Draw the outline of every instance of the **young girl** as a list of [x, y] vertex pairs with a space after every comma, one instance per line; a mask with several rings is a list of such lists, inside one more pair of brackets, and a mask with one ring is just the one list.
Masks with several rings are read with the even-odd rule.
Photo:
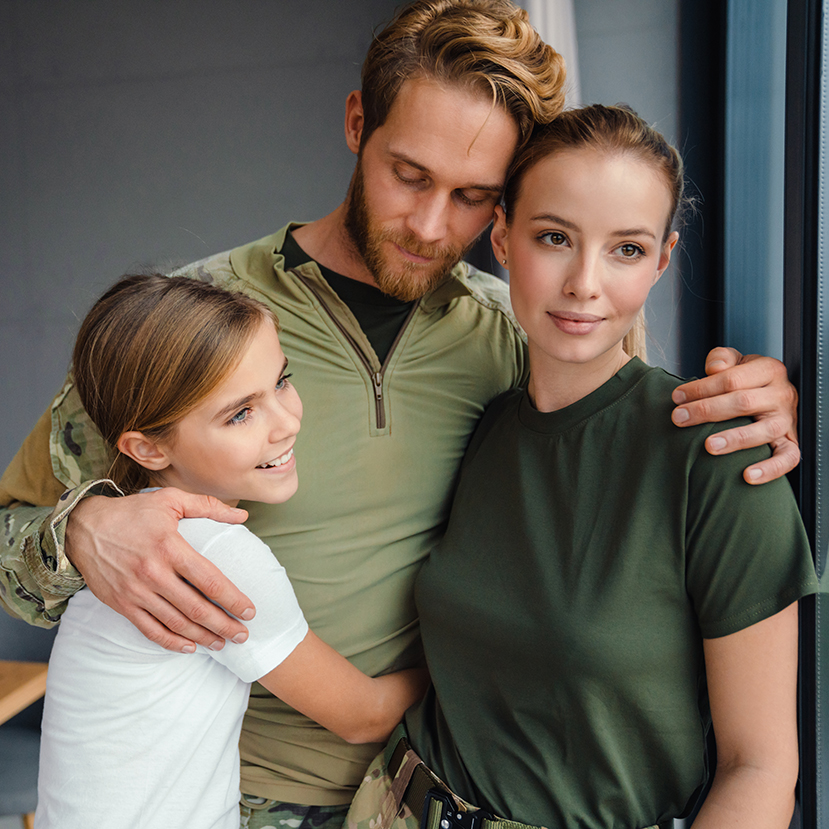
[[480, 807], [505, 818], [555, 829], [634, 829], [666, 825], [692, 808], [706, 780], [705, 734], [712, 721], [717, 744], [717, 771], [694, 827], [789, 827], [798, 767], [796, 708], [797, 599], [817, 589], [808, 546], [788, 484], [752, 488], [741, 477], [750, 455], [712, 458], [702, 446], [712, 427], [680, 430], [669, 423], [670, 393], [682, 381], [634, 356], [632, 334], [649, 291], [667, 268], [678, 237], [671, 225], [682, 196], [681, 160], [665, 140], [627, 108], [595, 106], [565, 113], [538, 133], [516, 161], [492, 235], [494, 250], [509, 270], [513, 308], [528, 337], [531, 373], [528, 388], [507, 393], [490, 406], [468, 448], [445, 539], [421, 571], [416, 595], [426, 656], [434, 685], [373, 765], [350, 810], [349, 826], [425, 825], [476, 826], [465, 810]]
[[[424, 671], [405, 671], [375, 679], [367, 677], [309, 631], [285, 573], [267, 546], [240, 525], [225, 525], [205, 519], [184, 519], [180, 530], [189, 543], [222, 569], [257, 604], [257, 616], [248, 623], [249, 640], [214, 652], [201, 648], [193, 655], [169, 652], [145, 639], [129, 622], [84, 590], [71, 599], [52, 650], [44, 715], [36, 827], [119, 827], [141, 829], [191, 826], [239, 829], [239, 736], [251, 682], [256, 680], [288, 703], [352, 743], [384, 740], [407, 707], [422, 695], [426, 681]], [[99, 300], [82, 324], [73, 356], [74, 376], [84, 407], [116, 454], [110, 475], [124, 493], [164, 485], [214, 496], [233, 507], [241, 498], [279, 504], [298, 489], [294, 448], [303, 405], [289, 379], [273, 312], [253, 299], [189, 279], [154, 276], [125, 277]]]

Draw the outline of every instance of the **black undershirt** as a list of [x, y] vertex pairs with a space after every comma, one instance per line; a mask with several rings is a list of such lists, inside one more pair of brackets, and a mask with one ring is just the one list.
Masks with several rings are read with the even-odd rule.
[[[356, 319], [382, 364], [385, 360], [397, 336], [409, 315], [415, 302], [405, 302], [385, 294], [376, 287], [341, 275], [317, 263], [324, 279], [350, 310]], [[314, 260], [302, 250], [289, 230], [286, 236], [281, 252], [285, 259], [285, 269], [293, 268]]]

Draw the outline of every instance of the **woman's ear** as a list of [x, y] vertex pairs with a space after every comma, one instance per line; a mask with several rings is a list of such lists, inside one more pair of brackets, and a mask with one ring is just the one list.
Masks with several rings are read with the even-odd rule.
[[491, 244], [496, 257], [505, 269], [509, 270], [508, 241], [508, 229], [506, 219], [506, 215], [503, 208], [500, 204], [495, 206], [495, 217], [491, 234]]
[[668, 237], [663, 245], [660, 255], [656, 276], [654, 280], [654, 284], [661, 276], [667, 268], [670, 262], [672, 252], [678, 241], [679, 235], [677, 231], [673, 231]]
[[153, 471], [161, 471], [170, 465], [170, 461], [166, 453], [156, 441], [146, 436], [141, 431], [129, 431], [122, 434], [119, 438], [116, 445], [118, 450], [123, 454], [129, 457], [146, 469]]
[[355, 90], [348, 95], [346, 103], [345, 126], [345, 135], [347, 144], [349, 148], [354, 154], [358, 154], [360, 149], [360, 145], [364, 122], [364, 115], [361, 95], [361, 91]]

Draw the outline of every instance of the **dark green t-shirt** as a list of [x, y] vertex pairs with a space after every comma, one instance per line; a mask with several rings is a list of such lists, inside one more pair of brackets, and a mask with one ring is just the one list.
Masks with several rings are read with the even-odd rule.
[[415, 751], [461, 796], [500, 815], [554, 829], [634, 829], [679, 816], [704, 779], [704, 735], [709, 720], [701, 640], [734, 633], [781, 610], [817, 586], [808, 543], [787, 481], [753, 487], [743, 483], [741, 470], [767, 453], [765, 448], [714, 458], [703, 449], [704, 438], [723, 424], [685, 429], [672, 426], [670, 393], [682, 381], [633, 359], [611, 380], [589, 396], [558, 412], [539, 413], [522, 390], [508, 392], [492, 404], [473, 438], [463, 466], [446, 536], [421, 571], [416, 592], [423, 641], [435, 687], [423, 702], [405, 718]]

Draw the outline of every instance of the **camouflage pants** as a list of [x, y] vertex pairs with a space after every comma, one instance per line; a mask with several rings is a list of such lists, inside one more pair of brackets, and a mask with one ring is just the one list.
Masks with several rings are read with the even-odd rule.
[[[392, 736], [389, 746], [374, 759], [367, 772], [348, 812], [344, 829], [420, 829], [420, 822], [402, 800], [410, 774], [405, 773], [412, 763], [420, 763], [419, 757], [411, 750], [407, 753], [393, 779], [387, 767], [396, 742], [403, 733], [399, 726]], [[475, 807], [453, 794], [456, 803], [461, 811], [475, 811]], [[523, 825], [513, 822], [512, 829]], [[646, 829], [661, 829], [655, 825]], [[543, 829], [543, 827], [530, 827], [526, 829]]]
[[[398, 741], [405, 736], [405, 729], [401, 724], [394, 732], [386, 749], [377, 756], [369, 767], [352, 803], [346, 819], [345, 829], [420, 829], [420, 822], [403, 800], [413, 768], [422, 762], [412, 750], [407, 751], [393, 779], [388, 769], [388, 765]], [[461, 810], [473, 811], [477, 808], [453, 794], [454, 799]]]
[[349, 805], [328, 806], [309, 806], [277, 802], [243, 794], [240, 805], [240, 829], [340, 829], [343, 825]]

